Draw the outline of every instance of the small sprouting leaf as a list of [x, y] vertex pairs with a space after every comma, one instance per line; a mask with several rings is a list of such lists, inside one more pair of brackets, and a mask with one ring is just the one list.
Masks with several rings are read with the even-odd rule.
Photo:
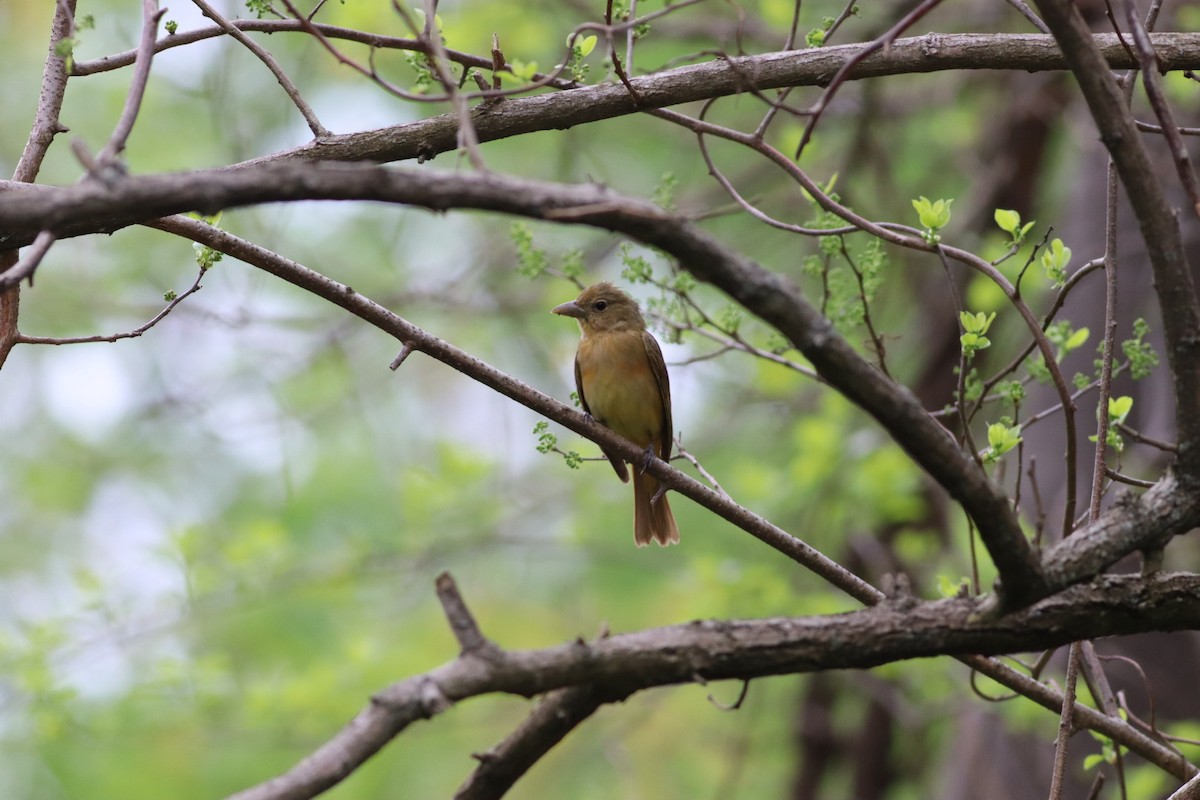
[[986, 333], [990, 327], [996, 316], [996, 311], [987, 316], [984, 312], [977, 312], [973, 314], [969, 312], [960, 312], [960, 321], [964, 329], [969, 332], [979, 334]]
[[575, 47], [578, 51], [580, 57], [585, 57], [593, 51], [597, 42], [597, 35], [588, 35], [577, 40]]
[[933, 245], [940, 241], [940, 235], [936, 232], [948, 224], [951, 217], [950, 206], [953, 200], [940, 199], [932, 201], [922, 195], [918, 199], [910, 201], [917, 212], [921, 224], [925, 229], [922, 234], [927, 243]]
[[1020, 223], [1020, 216], [1018, 212], [1014, 210], [998, 209], [994, 213], [994, 219], [998, 226], [1004, 231], [1013, 235], [1015, 239]]
[[990, 424], [987, 431], [990, 449], [984, 456], [985, 462], [992, 463], [998, 460], [1000, 456], [1010, 451], [1022, 442], [1020, 434], [1020, 425], [1008, 426], [1004, 421]]
[[1066, 284], [1066, 268], [1070, 260], [1072, 251], [1064, 245], [1061, 239], [1055, 238], [1051, 242], [1046, 251], [1042, 254], [1041, 261], [1047, 276], [1055, 288], [1059, 288]]
[[1123, 423], [1133, 407], [1133, 398], [1128, 395], [1109, 399], [1108, 410], [1110, 421], [1115, 424], [1119, 424]]
[[525, 81], [533, 81], [536, 75], [538, 66], [536, 61], [526, 62], [520, 60], [514, 59], [508, 65], [513, 74], [517, 77]]
[[1067, 353], [1083, 345], [1087, 340], [1090, 333], [1088, 327], [1082, 327], [1069, 336], [1063, 343], [1063, 348]]

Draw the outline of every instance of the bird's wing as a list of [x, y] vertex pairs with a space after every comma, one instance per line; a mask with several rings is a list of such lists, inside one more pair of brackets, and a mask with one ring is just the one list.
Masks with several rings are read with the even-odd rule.
[[643, 342], [651, 370], [658, 388], [662, 412], [662, 440], [659, 445], [659, 457], [665, 461], [669, 461], [673, 443], [673, 433], [671, 403], [669, 379], [664, 359], [659, 344], [649, 331], [643, 331], [642, 336]]
[[[577, 393], [582, 408], [589, 417], [595, 419], [588, 406], [584, 392], [581, 371], [577, 354], [574, 364], [574, 370]], [[624, 482], [629, 482], [629, 474], [624, 460], [618, 456], [609, 452], [602, 447], [602, 451], [609, 460], [619, 478]], [[602, 420], [596, 420], [603, 423]]]

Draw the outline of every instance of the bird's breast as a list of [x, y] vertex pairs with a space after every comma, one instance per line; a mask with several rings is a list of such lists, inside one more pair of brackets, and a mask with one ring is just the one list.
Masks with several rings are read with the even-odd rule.
[[657, 381], [651, 369], [640, 331], [592, 334], [582, 340], [577, 354], [581, 386], [585, 400], [593, 416], [624, 437], [643, 447], [657, 441], [662, 435], [663, 415], [662, 398]]

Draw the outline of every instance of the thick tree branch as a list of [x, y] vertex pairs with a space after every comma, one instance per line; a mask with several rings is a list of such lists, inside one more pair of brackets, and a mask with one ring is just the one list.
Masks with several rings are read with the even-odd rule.
[[[432, 717], [459, 701], [490, 692], [532, 696], [574, 686], [598, 687], [619, 696], [655, 686], [874, 666], [906, 659], [949, 654], [1002, 654], [1055, 647], [1078, 639], [1159, 630], [1200, 629], [1200, 575], [1161, 574], [1147, 578], [1136, 576], [1103, 576], [1000, 619], [983, 618], [974, 599], [958, 598], [911, 605], [884, 603], [870, 609], [832, 616], [731, 621], [700, 621], [536, 650], [495, 652], [486, 660], [462, 658], [384, 689], [336, 736], [286, 774], [234, 796], [231, 800], [293, 800], [310, 797], [337, 783], [412, 723]], [[1117, 720], [1096, 714], [1130, 749], [1149, 752], [1158, 764], [1161, 746]], [[1196, 770], [1183, 759], [1172, 754], [1168, 771], [1184, 780]]]

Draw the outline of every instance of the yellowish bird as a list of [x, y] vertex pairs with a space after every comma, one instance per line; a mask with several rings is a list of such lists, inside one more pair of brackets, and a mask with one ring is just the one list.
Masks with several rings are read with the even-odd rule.
[[[609, 282], [602, 282], [585, 289], [576, 299], [553, 308], [553, 313], [576, 318], [582, 334], [575, 360], [576, 389], [585, 412], [618, 434], [668, 462], [673, 442], [669, 380], [661, 349], [646, 327], [638, 306], [630, 296]], [[660, 494], [660, 483], [634, 463], [634, 539], [639, 548], [654, 539], [662, 546], [679, 542], [679, 533], [665, 494]], [[604, 451], [623, 483], [630, 479], [624, 458]]]

